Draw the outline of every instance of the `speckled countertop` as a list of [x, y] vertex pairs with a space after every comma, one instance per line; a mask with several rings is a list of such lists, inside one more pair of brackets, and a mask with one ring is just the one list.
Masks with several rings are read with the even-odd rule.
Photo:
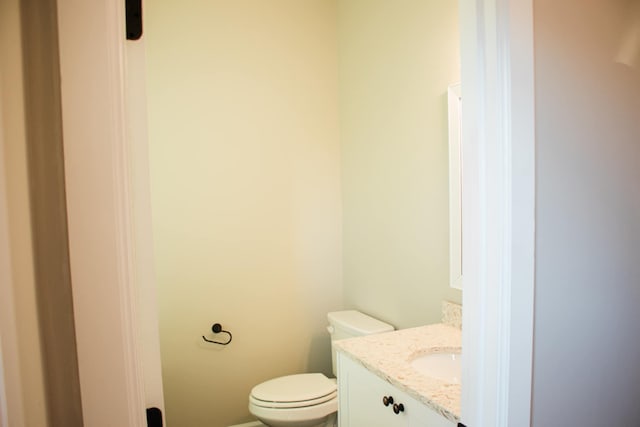
[[443, 323], [424, 326], [380, 334], [348, 339], [335, 342], [336, 348], [377, 375], [418, 400], [451, 421], [458, 422], [460, 414], [460, 384], [453, 384], [423, 375], [413, 369], [409, 362], [418, 355], [443, 352], [459, 352], [461, 348], [461, 329]]

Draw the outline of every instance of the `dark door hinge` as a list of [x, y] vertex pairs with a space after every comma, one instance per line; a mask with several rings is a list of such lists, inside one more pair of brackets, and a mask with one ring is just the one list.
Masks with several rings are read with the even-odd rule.
[[137, 40], [141, 38], [143, 32], [142, 13], [142, 0], [125, 0], [126, 28], [126, 40]]
[[147, 408], [146, 412], [147, 418], [147, 427], [163, 427], [162, 413], [160, 409], [156, 407], [150, 407], [152, 408]]

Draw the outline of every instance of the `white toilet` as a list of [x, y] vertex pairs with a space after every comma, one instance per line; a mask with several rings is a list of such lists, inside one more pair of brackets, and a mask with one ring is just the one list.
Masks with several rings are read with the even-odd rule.
[[[338, 405], [336, 380], [328, 378], [323, 374], [318, 373], [285, 376], [266, 381], [256, 386], [252, 389], [249, 401], [249, 409], [252, 414], [267, 426], [276, 427], [334, 427]], [[333, 373], [336, 374], [336, 352], [333, 345], [334, 341], [342, 339], [391, 331], [395, 328], [390, 325], [357, 311], [350, 310], [327, 313], [329, 323], [328, 330], [331, 335]]]

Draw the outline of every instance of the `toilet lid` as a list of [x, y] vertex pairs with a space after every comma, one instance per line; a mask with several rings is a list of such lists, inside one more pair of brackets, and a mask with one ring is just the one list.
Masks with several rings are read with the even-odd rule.
[[251, 395], [252, 401], [258, 405], [260, 401], [266, 403], [293, 403], [307, 405], [316, 404], [334, 398], [337, 392], [337, 387], [336, 382], [319, 373], [311, 374], [300, 374], [281, 377], [270, 380], [255, 386], [252, 390]]

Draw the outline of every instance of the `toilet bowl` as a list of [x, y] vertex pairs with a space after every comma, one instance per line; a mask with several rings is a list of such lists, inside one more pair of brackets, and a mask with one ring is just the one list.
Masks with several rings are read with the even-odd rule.
[[268, 426], [287, 427], [307, 427], [326, 426], [329, 422], [331, 417], [337, 410], [338, 403], [336, 381], [318, 373], [285, 376], [270, 380], [260, 384], [252, 389], [250, 397], [249, 409], [251, 413]]
[[[280, 377], [261, 383], [252, 389], [249, 400], [249, 412], [269, 427], [334, 427], [336, 423], [336, 415], [338, 407], [337, 388], [336, 380], [319, 373], [308, 373]], [[329, 327], [327, 328], [331, 335], [333, 373], [336, 374], [334, 342], [341, 339], [391, 331], [394, 327], [357, 311], [349, 310], [344, 311], [328, 313]]]

